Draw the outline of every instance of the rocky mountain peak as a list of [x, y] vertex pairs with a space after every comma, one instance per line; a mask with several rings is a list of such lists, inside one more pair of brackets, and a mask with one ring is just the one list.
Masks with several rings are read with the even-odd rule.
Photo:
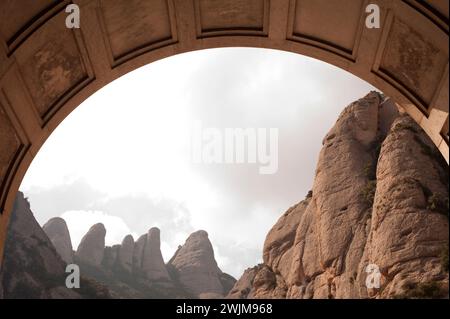
[[85, 262], [96, 266], [100, 265], [103, 259], [105, 246], [105, 242], [106, 230], [105, 226], [101, 223], [96, 223], [98, 224], [93, 225], [82, 239], [77, 249], [76, 256]]
[[201, 230], [195, 232], [190, 235], [183, 246], [179, 249], [174, 257], [171, 261], [171, 265], [177, 270], [179, 279], [186, 289], [195, 295], [201, 298], [206, 297], [223, 297], [226, 292], [221, 281], [222, 272], [217, 265], [214, 255], [214, 251], [206, 231]]
[[166, 281], [170, 281], [170, 277], [166, 268], [165, 265], [160, 248], [160, 231], [157, 227], [152, 227], [148, 232], [146, 237], [146, 241], [143, 250], [142, 263], [142, 267], [141, 269], [148, 280]]
[[130, 273], [132, 272], [133, 264], [133, 255], [134, 245], [135, 247], [134, 239], [131, 235], [127, 235], [123, 240], [119, 248], [118, 255], [118, 262], [121, 267], [126, 271]]
[[[313, 187], [307, 198], [287, 211], [270, 231], [264, 245], [264, 264], [248, 270], [229, 293], [229, 298], [393, 298], [400, 297], [415, 298], [448, 296], [448, 194], [448, 165], [425, 133], [409, 116], [401, 114], [394, 104], [376, 92], [372, 92], [363, 98], [347, 106], [324, 139], [317, 166]], [[380, 288], [366, 287], [368, 265], [379, 271]], [[447, 259], [442, 258], [444, 250]]]
[[54, 246], [59, 254], [65, 262], [69, 264], [73, 262], [73, 250], [69, 231], [65, 220], [59, 217], [55, 217], [50, 219], [43, 227], [43, 229]]

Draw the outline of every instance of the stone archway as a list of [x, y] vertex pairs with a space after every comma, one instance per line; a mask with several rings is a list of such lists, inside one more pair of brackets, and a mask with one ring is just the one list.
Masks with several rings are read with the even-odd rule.
[[[62, 120], [86, 98], [108, 83], [128, 72], [151, 62], [180, 53], [201, 49], [223, 47], [254, 47], [278, 49], [302, 54], [333, 64], [367, 81], [389, 95], [398, 105], [406, 110], [431, 138], [448, 162], [449, 158], [448, 137], [448, 54], [449, 4], [447, 0], [194, 0], [28, 0], [13, 1], [8, 0], [0, 2], [0, 259], [12, 204], [21, 181], [32, 160], [46, 139]], [[71, 3], [79, 5], [81, 12], [81, 29], [69, 29], [65, 26], [66, 6]], [[381, 28], [370, 29], [365, 26], [366, 8], [369, 3], [378, 4], [381, 16]]]

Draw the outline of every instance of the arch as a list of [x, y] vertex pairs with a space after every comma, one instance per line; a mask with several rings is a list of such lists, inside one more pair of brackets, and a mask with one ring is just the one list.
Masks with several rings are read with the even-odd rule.
[[[381, 21], [380, 28], [367, 28], [365, 23], [368, 0], [74, 0], [40, 0], [31, 2], [5, 1], [0, 2], [0, 251], [1, 258], [9, 216], [17, 190], [24, 175], [32, 160], [46, 139], [62, 120], [86, 98], [108, 83], [128, 72], [151, 62], [183, 52], [217, 47], [253, 47], [279, 49], [312, 57], [334, 65], [350, 72], [380, 89], [415, 119], [431, 138], [448, 162], [449, 158], [448, 137], [448, 58], [449, 4], [447, 0], [372, 0], [380, 7]], [[65, 7], [71, 3], [79, 4], [81, 15], [81, 29], [68, 29], [65, 24], [66, 14]]]

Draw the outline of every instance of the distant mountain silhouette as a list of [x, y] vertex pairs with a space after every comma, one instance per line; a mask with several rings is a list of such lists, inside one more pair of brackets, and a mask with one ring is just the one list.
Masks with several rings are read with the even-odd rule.
[[[46, 223], [42, 229], [36, 221], [23, 194], [19, 192], [13, 210], [6, 243], [3, 268], [0, 277], [0, 291], [3, 291], [3, 298], [224, 298], [237, 281], [231, 276], [224, 273], [219, 269], [215, 260], [212, 246], [205, 231], [199, 231], [191, 235], [183, 246], [179, 248], [169, 264], [165, 264], [160, 249], [160, 231], [156, 228], [152, 228], [135, 242], [131, 235], [126, 236], [120, 245], [105, 248], [105, 237], [107, 230], [102, 223], [93, 225], [83, 238], [76, 252], [72, 251], [69, 231], [65, 222], [60, 218], [53, 218]], [[80, 289], [68, 289], [65, 285], [66, 278], [65, 267], [69, 262], [79, 265], [82, 279]]]

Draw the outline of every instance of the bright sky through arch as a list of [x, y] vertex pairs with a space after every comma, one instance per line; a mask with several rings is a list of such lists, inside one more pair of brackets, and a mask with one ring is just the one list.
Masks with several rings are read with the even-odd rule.
[[[21, 185], [40, 224], [55, 216], [63, 216], [68, 223], [75, 249], [82, 236], [94, 222], [104, 222], [107, 229], [107, 245], [116, 244], [128, 233], [138, 236], [154, 226], [161, 228], [162, 252], [166, 262], [192, 231], [203, 229], [207, 231], [215, 249], [216, 258], [221, 269], [239, 278], [245, 268], [261, 262], [264, 238], [277, 219], [292, 205], [302, 200], [312, 185], [316, 162], [323, 138], [345, 106], [375, 88], [347, 72], [317, 60], [291, 53], [264, 49], [228, 48], [197, 51], [179, 55], [158, 61], [136, 70], [107, 85], [82, 103], [52, 134], [32, 163]], [[189, 161], [189, 138], [191, 123], [198, 119], [208, 127], [262, 128], [279, 127], [279, 171], [273, 175], [259, 175], [257, 165], [208, 165], [194, 164]]]

